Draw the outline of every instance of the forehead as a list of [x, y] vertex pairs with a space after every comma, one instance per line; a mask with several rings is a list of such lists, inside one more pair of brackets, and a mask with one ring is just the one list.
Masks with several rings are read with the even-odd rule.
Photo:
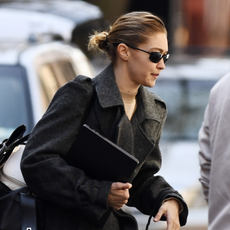
[[158, 34], [150, 35], [148, 36], [145, 43], [142, 45], [149, 49], [158, 49], [166, 52], [167, 50], [168, 52], [168, 42], [167, 35], [164, 33], [156, 33]]

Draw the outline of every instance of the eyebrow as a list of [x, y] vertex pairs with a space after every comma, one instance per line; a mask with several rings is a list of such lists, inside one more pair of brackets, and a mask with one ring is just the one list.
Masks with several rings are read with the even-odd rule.
[[168, 50], [166, 51], [160, 48], [159, 48], [153, 47], [155, 48], [151, 48], [152, 51], [153, 49], [158, 51], [162, 53], [168, 53]]

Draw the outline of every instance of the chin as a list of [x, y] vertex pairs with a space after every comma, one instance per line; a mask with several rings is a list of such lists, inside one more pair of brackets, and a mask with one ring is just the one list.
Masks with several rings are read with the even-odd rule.
[[144, 86], [151, 88], [155, 86], [155, 81], [151, 82], [147, 82]]

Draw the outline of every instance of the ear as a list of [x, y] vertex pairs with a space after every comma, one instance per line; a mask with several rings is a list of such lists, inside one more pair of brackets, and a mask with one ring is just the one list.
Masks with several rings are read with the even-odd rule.
[[129, 57], [129, 54], [127, 45], [123, 44], [125, 43], [120, 43], [117, 48], [117, 52], [119, 57], [124, 60], [127, 61]]

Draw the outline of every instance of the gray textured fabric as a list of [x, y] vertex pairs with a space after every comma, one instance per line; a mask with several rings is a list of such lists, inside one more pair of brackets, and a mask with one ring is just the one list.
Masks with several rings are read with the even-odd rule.
[[[91, 79], [80, 76], [58, 90], [45, 114], [37, 124], [32, 132], [24, 153], [21, 166], [26, 183], [38, 197], [45, 201], [40, 207], [39, 216], [44, 222], [40, 221], [40, 229], [49, 230], [69, 230], [86, 229], [133, 230], [137, 229], [137, 224], [134, 218], [121, 210], [117, 211], [112, 210], [107, 207], [107, 198], [112, 182], [93, 180], [85, 176], [84, 172], [77, 168], [70, 167], [65, 160], [78, 134], [83, 115], [92, 94], [92, 84]], [[140, 87], [137, 97], [137, 109], [130, 122], [124, 111], [124, 107], [120, 93], [115, 81], [112, 65], [109, 65], [103, 72], [93, 79], [96, 93], [95, 99], [86, 121], [88, 125], [139, 159], [140, 163], [136, 169], [132, 181], [133, 186], [130, 192], [131, 196], [128, 205], [134, 206], [147, 215], [156, 213], [163, 200], [169, 197], [174, 197], [180, 200], [183, 205], [183, 211], [180, 215], [181, 225], [185, 224], [188, 212], [187, 207], [180, 195], [161, 177], [152, 176], [158, 172], [161, 164], [161, 155], [158, 144], [166, 116], [166, 107], [163, 101], [144, 87]]]

